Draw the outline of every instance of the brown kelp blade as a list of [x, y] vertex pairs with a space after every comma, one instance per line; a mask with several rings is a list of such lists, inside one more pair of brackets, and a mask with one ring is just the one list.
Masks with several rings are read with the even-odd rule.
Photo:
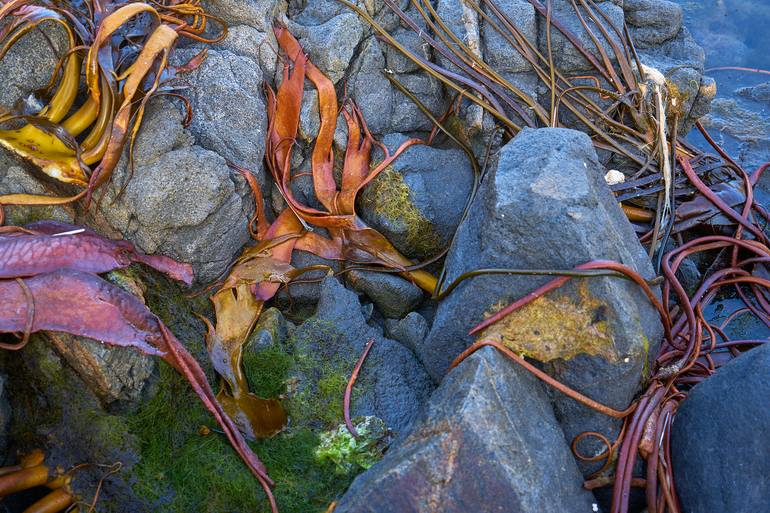
[[217, 396], [224, 409], [248, 438], [261, 438], [271, 436], [282, 430], [287, 421], [287, 414], [276, 399], [263, 399], [249, 393], [248, 382], [242, 370], [242, 356], [243, 346], [262, 310], [263, 302], [255, 299], [251, 292], [249, 283], [242, 283], [236, 287], [223, 289], [212, 297], [215, 308], [217, 323], [216, 328], [204, 318], [208, 329], [206, 338], [209, 355], [215, 369], [227, 383], [227, 387], [223, 387]]
[[45, 330], [60, 331], [96, 339], [108, 344], [132, 348], [147, 354], [160, 356], [185, 377], [208, 410], [212, 413], [233, 446], [272, 499], [269, 488], [272, 482], [267, 476], [265, 467], [247, 445], [243, 437], [217, 401], [200, 366], [184, 347], [138, 298], [93, 274], [72, 270], [61, 270], [24, 279], [21, 284], [16, 280], [0, 280], [0, 332], [12, 333], [25, 331], [31, 326], [30, 332]]
[[192, 267], [188, 264], [177, 262], [165, 256], [150, 256], [140, 253], [130, 242], [105, 238], [90, 229], [55, 221], [42, 221], [25, 226], [25, 231], [0, 234], [0, 278], [11, 278], [29, 276], [50, 272], [60, 269], [70, 269], [94, 273], [101, 273], [125, 267], [135, 262], [140, 262], [168, 275], [172, 278], [190, 285], [193, 279]]

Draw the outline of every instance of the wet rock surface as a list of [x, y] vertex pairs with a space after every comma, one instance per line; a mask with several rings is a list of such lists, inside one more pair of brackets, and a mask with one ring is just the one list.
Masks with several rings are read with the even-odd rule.
[[582, 480], [541, 383], [491, 348], [485, 348], [473, 355], [451, 372], [432, 396], [425, 410], [407, 437], [380, 462], [356, 479], [335, 510], [340, 513], [398, 511], [403, 513], [441, 511], [451, 513], [477, 510], [514, 512], [537, 511], [547, 512], [592, 511], [593, 495], [582, 488]]
[[671, 443], [676, 487], [684, 513], [696, 513], [706, 511], [728, 511], [736, 513], [747, 513], [764, 510], [770, 500], [770, 481], [759, 477], [770, 475], [770, 409], [767, 404], [770, 393], [770, 346], [765, 344], [746, 353], [722, 367], [715, 375], [693, 388], [688, 397], [680, 406], [673, 425]]
[[[579, 132], [563, 129], [524, 130], [502, 149], [497, 170], [488, 176], [448, 255], [447, 268], [449, 281], [468, 271], [479, 268], [568, 269], [597, 258], [620, 261], [648, 278], [652, 276], [651, 264], [602, 178], [604, 174], [588, 137]], [[477, 336], [503, 341], [516, 350], [541, 362], [552, 376], [600, 402], [622, 410], [627, 406], [640, 385], [662, 333], [657, 314], [637, 286], [617, 278], [593, 278], [573, 281], [489, 327]], [[450, 362], [473, 340], [467, 331], [487, 317], [551, 279], [547, 277], [496, 276], [478, 276], [467, 280], [439, 304], [430, 334], [416, 350], [433, 378], [440, 381]], [[568, 441], [584, 430], [596, 430], [612, 436], [620, 424], [556, 394], [553, 398]]]

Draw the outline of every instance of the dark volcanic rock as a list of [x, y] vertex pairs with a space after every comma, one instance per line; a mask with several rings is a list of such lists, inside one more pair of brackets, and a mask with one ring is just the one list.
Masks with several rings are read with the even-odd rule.
[[341, 412], [342, 392], [355, 364], [370, 339], [374, 338], [375, 342], [362, 368], [355, 386], [351, 406], [351, 416], [376, 416], [384, 420], [388, 428], [400, 433], [409, 426], [433, 388], [430, 379], [411, 351], [397, 342], [383, 337], [379, 331], [366, 323], [356, 294], [343, 286], [336, 278], [328, 277], [322, 283], [318, 305], [315, 315], [296, 328], [290, 340], [294, 366], [290, 373], [290, 381], [295, 382], [296, 390], [287, 404], [290, 412], [304, 417], [296, 421], [319, 425], [327, 421], [342, 422]]
[[[654, 272], [631, 227], [602, 178], [604, 174], [588, 137], [580, 132], [563, 129], [524, 130], [501, 150], [498, 168], [486, 178], [447, 258], [447, 275], [449, 282], [463, 273], [477, 268], [568, 269], [594, 259], [611, 259], [626, 264], [649, 279]], [[528, 356], [545, 363], [547, 371], [557, 379], [616, 409], [627, 407], [646, 371], [650, 352], [654, 353], [662, 333], [657, 313], [637, 285], [618, 278], [576, 279], [485, 330], [480, 336], [501, 340]], [[478, 276], [465, 281], [439, 305], [430, 334], [416, 350], [432, 377], [439, 381], [454, 358], [473, 341], [467, 331], [489, 315], [552, 279], [547, 277]], [[569, 441], [581, 431], [594, 430], [613, 436], [618, 423], [556, 394], [556, 410]]]
[[428, 512], [459, 513], [472, 512], [592, 512], [592, 494], [582, 488], [582, 480], [541, 384], [536, 379], [491, 348], [485, 348], [470, 357], [451, 373], [433, 395], [426, 409], [405, 440], [386, 454], [385, 458], [355, 480], [348, 492], [338, 503], [335, 513], [393, 512], [406, 513]]
[[429, 330], [429, 325], [425, 318], [418, 312], [411, 312], [400, 320], [390, 319], [386, 319], [385, 324], [385, 331], [387, 336], [398, 341], [413, 351], [425, 338]]
[[712, 377], [695, 387], [680, 407], [674, 421], [671, 440], [675, 482], [684, 513], [699, 513], [723, 511], [733, 513], [753, 513], [768, 510], [770, 499], [770, 344], [752, 350], [726, 365]]
[[383, 273], [368, 271], [352, 271], [347, 274], [348, 283], [356, 290], [366, 295], [386, 318], [399, 319], [417, 307], [423, 298], [423, 292], [415, 285], [400, 276], [390, 273]]

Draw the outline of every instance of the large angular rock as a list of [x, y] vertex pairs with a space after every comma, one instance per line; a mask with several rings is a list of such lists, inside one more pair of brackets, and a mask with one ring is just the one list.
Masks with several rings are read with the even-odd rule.
[[289, 28], [297, 37], [313, 63], [320, 69], [335, 83], [344, 76], [359, 44], [364, 36], [364, 27], [357, 14], [349, 10], [345, 10], [322, 24], [305, 26], [290, 21]]
[[[641, 245], [603, 179], [604, 172], [588, 137], [584, 133], [565, 129], [526, 129], [501, 150], [498, 167], [486, 177], [447, 257], [446, 269], [449, 282], [466, 272], [481, 268], [568, 269], [594, 259], [615, 260], [627, 265], [649, 279], [654, 273]], [[576, 279], [488, 328], [479, 336], [501, 340], [518, 351], [541, 362], [552, 376], [598, 401], [620, 410], [627, 406], [646, 374], [650, 355], [654, 353], [663, 332], [656, 312], [638, 286], [620, 278]], [[467, 331], [486, 317], [549, 281], [549, 277], [493, 276], [468, 278], [440, 303], [429, 336], [416, 349], [431, 376], [439, 381], [454, 358], [473, 341]], [[612, 437], [619, 424], [558, 394], [554, 398], [557, 413], [569, 441], [582, 431], [595, 430]]]
[[433, 395], [427, 407], [405, 440], [368, 471], [357, 478], [335, 509], [336, 513], [378, 513], [388, 511], [403, 513], [466, 513], [472, 511], [517, 513], [530, 512], [556, 513], [596, 511], [592, 494], [582, 488], [582, 480], [541, 384], [533, 377], [491, 348], [485, 348], [470, 357], [451, 373]]
[[[408, 257], [423, 258], [434, 256], [448, 245], [461, 219], [462, 213], [473, 185], [473, 171], [466, 155], [459, 149], [442, 149], [419, 145], [408, 149], [364, 189], [359, 205], [360, 216], [371, 226], [384, 234], [393, 245]], [[392, 153], [407, 138], [402, 134], [389, 134], [382, 141]]]
[[249, 239], [248, 221], [253, 209], [253, 200], [244, 179], [230, 170], [220, 155], [193, 144], [193, 136], [181, 126], [182, 114], [174, 105], [164, 100], [153, 100], [150, 104], [136, 143], [133, 174], [126, 164], [118, 168], [100, 206], [104, 219], [125, 238], [135, 243], [146, 253], [162, 253], [181, 261], [193, 264], [198, 282], [206, 282], [216, 278], [226, 270], [234, 257]]
[[767, 510], [770, 503], [770, 389], [770, 345], [766, 344], [750, 351], [724, 366], [712, 377], [693, 388], [688, 397], [680, 406], [673, 425], [671, 443], [675, 484], [684, 513], [723, 511], [733, 513], [752, 513]]
[[355, 386], [351, 406], [351, 416], [376, 416], [383, 420], [388, 428], [400, 434], [408, 428], [432, 390], [431, 380], [412, 352], [398, 342], [383, 337], [378, 330], [367, 324], [355, 293], [345, 288], [336, 278], [328, 277], [322, 283], [318, 305], [315, 315], [296, 328], [289, 342], [294, 364], [289, 373], [289, 382], [294, 383], [287, 405], [294, 422], [327, 428], [323, 423], [342, 423], [341, 405], [344, 388], [354, 366], [369, 340], [374, 337], [375, 342], [362, 368]]

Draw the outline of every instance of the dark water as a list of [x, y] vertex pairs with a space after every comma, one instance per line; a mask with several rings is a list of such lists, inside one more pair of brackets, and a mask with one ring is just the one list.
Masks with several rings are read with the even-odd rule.
[[[770, 0], [674, 0], [684, 8], [685, 24], [706, 53], [706, 69], [727, 66], [770, 70]], [[750, 173], [763, 163], [770, 160], [770, 75], [739, 71], [715, 71], [706, 72], [717, 81], [718, 93], [711, 112], [703, 121], [711, 136], [740, 164]], [[734, 339], [754, 339], [770, 337], [770, 330], [751, 314], [744, 314], [732, 321], [726, 330], [728, 336]], [[735, 311], [744, 307], [743, 302], [735, 297], [717, 298], [703, 313], [714, 324], [719, 325]], [[755, 192], [758, 201], [770, 208], [770, 170]], [[696, 129], [687, 139], [702, 148], [711, 152], [710, 146]]]

